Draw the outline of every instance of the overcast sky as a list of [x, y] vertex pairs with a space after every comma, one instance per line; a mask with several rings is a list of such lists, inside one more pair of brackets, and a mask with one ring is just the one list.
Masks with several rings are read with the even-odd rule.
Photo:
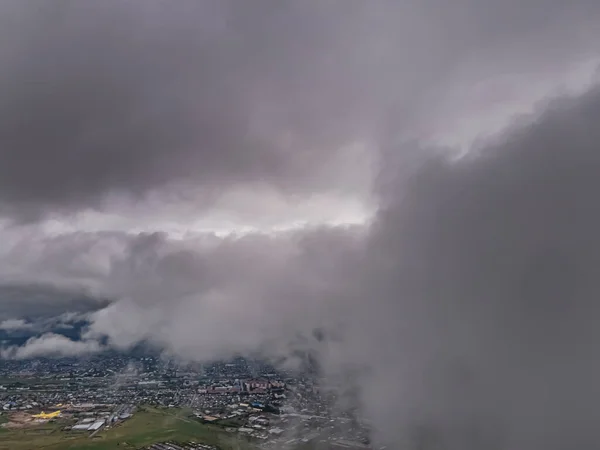
[[[0, 3], [0, 326], [1, 330], [36, 329], [42, 334], [20, 348], [2, 348], [2, 358], [81, 355], [111, 347], [125, 349], [143, 341], [182, 359], [203, 360], [255, 353], [293, 365], [297, 349], [311, 349], [331, 378], [361, 366], [361, 402], [381, 441], [400, 448], [422, 426], [443, 449], [546, 450], [598, 446], [598, 351], [600, 228], [597, 195], [600, 190], [600, 77], [600, 2], [593, 0], [483, 0], [123, 1], [7, 0]], [[52, 326], [85, 319], [91, 324], [78, 342], [53, 333]], [[315, 339], [314, 329], [326, 330], [326, 340]]]

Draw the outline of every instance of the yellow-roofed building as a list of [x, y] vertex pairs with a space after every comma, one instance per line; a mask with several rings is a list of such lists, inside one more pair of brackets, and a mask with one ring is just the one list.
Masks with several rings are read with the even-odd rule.
[[51, 419], [57, 417], [61, 414], [61, 411], [59, 410], [51, 413], [46, 413], [42, 411], [40, 414], [36, 414], [31, 417], [42, 419]]

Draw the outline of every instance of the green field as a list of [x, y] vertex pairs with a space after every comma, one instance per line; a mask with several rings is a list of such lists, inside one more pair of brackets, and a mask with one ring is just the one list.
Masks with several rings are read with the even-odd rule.
[[87, 433], [61, 432], [64, 423], [48, 423], [31, 428], [15, 430], [0, 429], [0, 450], [83, 450], [138, 449], [156, 442], [161, 442], [169, 440], [182, 442], [191, 441], [215, 445], [224, 450], [236, 450], [251, 447], [247, 442], [239, 439], [236, 434], [228, 433], [217, 427], [200, 423], [192, 419], [187, 418], [187, 410], [166, 409], [144, 408], [130, 419], [119, 426], [99, 432], [94, 438], [89, 438]]

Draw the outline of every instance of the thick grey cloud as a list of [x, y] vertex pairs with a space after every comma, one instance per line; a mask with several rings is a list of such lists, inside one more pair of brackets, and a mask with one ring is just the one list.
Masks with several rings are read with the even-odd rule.
[[[600, 116], [600, 92], [596, 89], [578, 99], [562, 99], [552, 102], [542, 116], [512, 130], [479, 151], [457, 162], [430, 161], [400, 188], [403, 196], [396, 195], [373, 229], [368, 270], [361, 293], [379, 301], [365, 305], [357, 316], [369, 331], [351, 333], [354, 352], [370, 334], [382, 343], [370, 357], [375, 376], [365, 389], [378, 422], [391, 430], [399, 420], [408, 424], [422, 420], [424, 428], [431, 425], [443, 448], [565, 448], [572, 445], [598, 446], [594, 423], [599, 419], [595, 411], [598, 343], [597, 322], [600, 312], [597, 261], [600, 256], [599, 215], [597, 204], [600, 135], [595, 124]], [[362, 346], [366, 355], [370, 344]]]
[[[53, 238], [41, 235], [37, 239], [29, 236], [17, 245], [19, 259], [12, 253], [4, 257], [11, 263], [12, 275], [24, 285], [37, 279], [52, 280], [65, 291], [70, 286], [117, 302], [88, 317], [92, 322], [92, 334], [107, 334], [114, 346], [125, 347], [144, 340], [159, 347], [170, 349], [182, 356], [210, 358], [238, 353], [240, 335], [245, 334], [246, 348], [255, 350], [264, 345], [279, 344], [280, 334], [302, 333], [321, 324], [321, 293], [346, 270], [341, 261], [353, 262], [355, 253], [362, 248], [365, 230], [361, 227], [307, 229], [270, 235], [258, 234], [221, 238], [208, 234], [182, 240], [172, 240], [163, 233], [129, 235], [122, 233], [83, 233], [63, 235]], [[222, 316], [228, 316], [236, 331], [226, 338], [220, 333]], [[198, 316], [202, 317], [203, 339], [196, 339]], [[55, 301], [48, 301], [47, 309], [59, 306]], [[340, 281], [339, 297], [345, 290]], [[173, 329], [173, 322], [181, 322], [181, 326]], [[97, 310], [107, 305], [98, 301]], [[43, 299], [39, 299], [40, 309], [45, 306]], [[282, 356], [286, 356], [289, 349], [285, 348]]]
[[[78, 234], [47, 240], [26, 240], [33, 247], [20, 246], [22, 253], [39, 255], [31, 261], [47, 261], [48, 267], [37, 265], [35, 273], [82, 285], [93, 278], [93, 288], [120, 300], [92, 315], [86, 343], [107, 335], [110, 345], [122, 348], [144, 341], [185, 359], [209, 359], [238, 353], [260, 353], [277, 359], [310, 350], [333, 381], [350, 371], [360, 386], [361, 411], [373, 422], [379, 439], [402, 448], [412, 440], [428, 440], [433, 448], [563, 449], [573, 444], [591, 447], [598, 445], [595, 382], [598, 376], [598, 272], [600, 215], [595, 207], [600, 173], [599, 141], [600, 92], [593, 90], [578, 98], [562, 98], [463, 159], [452, 161], [439, 157], [427, 158], [394, 185], [387, 185], [386, 204], [370, 227], [312, 229], [295, 232], [224, 239], [209, 235], [187, 240], [174, 240], [165, 235]], [[79, 254], [81, 276], [71, 271], [70, 257], [61, 258], [61, 249]], [[26, 279], [28, 257], [21, 258], [22, 280]], [[317, 339], [314, 329], [325, 330], [326, 339]]]
[[[68, 312], [75, 314], [79, 313], [83, 314], [106, 306], [109, 301], [105, 298], [93, 296], [90, 290], [82, 287], [83, 283], [79, 281], [61, 283], [59, 279], [48, 271], [46, 283], [40, 283], [35, 279], [38, 277], [33, 266], [27, 266], [27, 276], [21, 281], [0, 283], [0, 319], [7, 320], [18, 318], [25, 318], [37, 321], [50, 319]], [[6, 275], [10, 277], [17, 276], [14, 272]], [[55, 263], [61, 264], [60, 260]], [[41, 272], [40, 278], [44, 276]]]
[[[513, 128], [480, 145], [460, 160], [449, 161], [423, 144], [448, 112], [484, 114], [506, 95], [493, 92], [470, 111], [455, 111], [457, 88], [507, 75], [519, 77], [522, 72], [546, 82], [569, 65], [596, 57], [600, 4], [590, 1], [560, 2], [432, 1], [419, 2], [322, 2], [182, 3], [174, 10], [149, 1], [143, 11], [109, 3], [35, 11], [15, 5], [11, 34], [27, 31], [28, 39], [1, 40], [3, 57], [15, 63], [2, 66], [5, 87], [39, 73], [47, 83], [6, 91], [9, 119], [0, 125], [0, 137], [18, 145], [0, 145], [0, 196], [12, 209], [34, 213], [95, 206], [106, 193], [142, 193], [186, 177], [192, 191], [262, 181], [288, 193], [321, 192], [339, 181], [328, 179], [337, 148], [355, 141], [372, 142], [384, 164], [379, 179], [379, 211], [371, 224], [352, 228], [320, 227], [280, 233], [222, 237], [204, 234], [178, 239], [163, 233], [79, 232], [49, 235], [33, 226], [2, 229], [0, 277], [9, 286], [52, 285], [57, 292], [83, 292], [113, 301], [92, 315], [84, 345], [106, 336], [110, 346], [124, 348], [145, 341], [179, 357], [199, 360], [250, 352], [289, 360], [300, 351], [311, 350], [330, 379], [343, 379], [349, 370], [358, 382], [363, 413], [374, 422], [378, 438], [399, 448], [412, 439], [430, 440], [429, 449], [563, 449], [575, 446], [597, 447], [597, 351], [599, 223], [595, 197], [598, 191], [600, 98], [598, 89], [548, 102], [531, 117], [518, 117]], [[38, 299], [36, 309], [55, 308], [54, 300]], [[60, 98], [58, 108], [48, 108], [45, 98]], [[72, 122], [76, 135], [57, 132]], [[511, 84], [511, 95], [524, 92]]]
[[[352, 44], [341, 39], [357, 29], [351, 4], [345, 32], [327, 17], [319, 19], [322, 7], [284, 6], [261, 1], [252, 6], [222, 2], [180, 2], [176, 8], [159, 1], [135, 5], [111, 1], [82, 5], [76, 1], [44, 5], [28, 2], [2, 6], [5, 13], [1, 54], [3, 67], [0, 83], [6, 93], [0, 105], [2, 150], [0, 164], [3, 198], [10, 205], [29, 207], [33, 213], [55, 208], [98, 206], [104, 195], [116, 192], [139, 194], [172, 181], [191, 180], [201, 183], [205, 196], [235, 184], [266, 183], [291, 192], [340, 188], [353, 190], [352, 186], [336, 186], [335, 176], [328, 169], [341, 163], [335, 155], [339, 148], [353, 143], [370, 124], [364, 123], [368, 97], [361, 92], [366, 82], [366, 70], [349, 58]], [[364, 73], [336, 80], [337, 70]], [[342, 65], [334, 64], [341, 50]]]
[[[595, 55], [600, 9], [594, 0], [572, 1], [567, 9], [558, 1], [530, 0], [526, 2], [470, 1], [442, 2], [438, 0], [400, 2], [320, 1], [287, 2], [257, 1], [104, 2], [59, 1], [48, 4], [26, 1], [3, 2], [0, 43], [0, 199], [4, 213], [22, 218], [104, 205], [107, 195], [128, 194], [137, 197], [165, 185], [175, 186], [198, 203], [205, 203], [231, 186], [265, 185], [286, 193], [304, 196], [317, 192], [337, 191], [365, 194], [360, 167], [345, 168], [346, 147], [360, 141], [375, 149], [399, 133], [431, 134], [446, 115], [444, 108], [457, 102], [452, 89], [509, 73], [531, 74], [541, 81]], [[480, 116], [496, 101], [474, 106]]]

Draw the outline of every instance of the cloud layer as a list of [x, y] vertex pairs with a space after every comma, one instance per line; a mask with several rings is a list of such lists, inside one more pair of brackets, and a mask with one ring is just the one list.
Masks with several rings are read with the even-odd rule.
[[[596, 2], [507, 1], [430, 1], [369, 4], [362, 2], [182, 2], [172, 9], [159, 2], [58, 3], [52, 7], [24, 1], [2, 4], [0, 84], [8, 94], [0, 99], [0, 213], [7, 221], [0, 230], [0, 317], [5, 328], [42, 322], [67, 311], [85, 314], [90, 325], [80, 342], [46, 332], [19, 348], [4, 349], [3, 357], [25, 358], [44, 354], [73, 355], [102, 350], [101, 341], [123, 349], [144, 342], [183, 359], [205, 360], [238, 354], [260, 354], [291, 365], [302, 352], [311, 351], [331, 380], [355, 373], [363, 413], [374, 422], [378, 439], [396, 448], [493, 449], [558, 449], [597, 446], [597, 350], [599, 222], [595, 196], [600, 189], [600, 91], [590, 86], [598, 51], [600, 5]], [[367, 203], [374, 217], [359, 225], [308, 224], [279, 232], [261, 230], [224, 236], [201, 231], [140, 233], [148, 219], [157, 228], [172, 222], [186, 229], [188, 204], [199, 217], [219, 198], [259, 187], [259, 195], [239, 196], [228, 205], [250, 217], [283, 199], [290, 204], [325, 195], [327, 206], [344, 197]], [[133, 201], [144, 217], [128, 230], [103, 229], [111, 214], [119, 216]], [[433, 147], [433, 141], [447, 146], [482, 135], [462, 158], [450, 158], [455, 149]], [[72, 225], [69, 214], [87, 214], [93, 231]], [[580, 95], [556, 95], [559, 88]]]
[[86, 355], [102, 351], [102, 347], [97, 341], [74, 341], [59, 334], [47, 333], [39, 337], [34, 337], [28, 340], [23, 346], [6, 348], [1, 350], [0, 354], [2, 358], [23, 359], [33, 358], [41, 356], [46, 357], [68, 357]]
[[[595, 446], [595, 393], [598, 306], [595, 298], [599, 290], [596, 259], [600, 256], [599, 215], [595, 209], [600, 161], [597, 150], [600, 95], [595, 89], [581, 97], [556, 99], [538, 116], [533, 116], [484, 147], [458, 161], [430, 157], [393, 187], [395, 193], [370, 227], [322, 228], [270, 235], [250, 235], [225, 239], [208, 235], [186, 240], [173, 240], [166, 235], [82, 234], [22, 242], [21, 254], [36, 256], [12, 269], [21, 271], [21, 279], [43, 277], [86, 287], [119, 300], [91, 316], [91, 326], [83, 343], [54, 342], [54, 335], [30, 343], [16, 355], [23, 357], [63, 346], [70, 354], [94, 346], [94, 337], [107, 336], [110, 345], [122, 348], [144, 341], [183, 358], [204, 359], [256, 352], [275, 358], [292, 357], [298, 350], [312, 350], [328, 375], [334, 376], [359, 367], [363, 409], [374, 422], [383, 441], [400, 443], [407, 439], [434, 439], [446, 448], [564, 448], [572, 442]], [[315, 329], [325, 330], [326, 340], [316, 339]]]
[[[0, 102], [2, 151], [0, 155], [2, 199], [18, 213], [35, 215], [77, 208], [100, 207], [108, 194], [142, 195], [160, 186], [183, 183], [187, 196], [197, 189], [196, 201], [210, 202], [222, 190], [240, 185], [269, 186], [295, 194], [305, 190], [355, 190], [343, 171], [335, 178], [330, 169], [344, 165], [344, 148], [366, 138], [375, 124], [368, 117], [372, 81], [365, 66], [351, 59], [352, 42], [341, 39], [355, 30], [364, 34], [354, 12], [358, 5], [348, 5], [339, 25], [320, 14], [325, 5], [277, 7], [266, 1], [248, 7], [227, 2], [184, 2], [176, 9], [154, 0], [141, 5], [111, 1], [83, 6], [73, 1], [47, 7], [30, 2], [4, 4], [6, 29], [0, 54], [3, 68], [0, 83], [9, 94]], [[361, 71], [350, 77], [338, 77], [339, 69], [351, 73]]]
[[[177, 202], [207, 208], [232, 189], [268, 189], [300, 200], [322, 192], [338, 199], [354, 195], [366, 202], [372, 173], [367, 166], [378, 163], [377, 149], [407, 135], [420, 138], [448, 137], [450, 131], [458, 140], [498, 127], [506, 117], [506, 108], [528, 108], [533, 84], [550, 89], [563, 82], [586, 61], [597, 59], [598, 8], [592, 0], [577, 0], [567, 9], [560, 2], [536, 0], [526, 2], [470, 1], [382, 2], [374, 7], [361, 1], [284, 3], [262, 0], [244, 3], [225, 1], [182, 1], [177, 7], [153, 0], [139, 4], [110, 0], [87, 5], [67, 0], [49, 6], [27, 0], [3, 2], [0, 47], [0, 86], [5, 94], [0, 101], [0, 203], [3, 215], [24, 220], [93, 208], [104, 210], [153, 195], [168, 203]], [[473, 130], [458, 130], [468, 118], [478, 125]], [[367, 150], [357, 156], [356, 144]]]

